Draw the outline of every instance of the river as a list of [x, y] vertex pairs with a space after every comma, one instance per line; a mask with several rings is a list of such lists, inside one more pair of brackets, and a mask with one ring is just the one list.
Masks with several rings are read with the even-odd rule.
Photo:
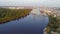
[[[0, 24], [0, 34], [43, 34], [43, 30], [46, 26], [48, 23], [48, 16], [42, 16], [39, 11], [38, 9], [33, 9], [30, 13], [30, 14], [23, 18], [22, 18], [15, 20], [2, 24]], [[36, 13], [37, 14], [32, 14], [32, 13]]]

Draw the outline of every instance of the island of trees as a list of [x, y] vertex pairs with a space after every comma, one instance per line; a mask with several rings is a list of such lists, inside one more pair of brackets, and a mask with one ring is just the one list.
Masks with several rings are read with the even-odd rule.
[[29, 12], [33, 9], [10, 9], [4, 8], [0, 8], [0, 24], [3, 23], [16, 19], [23, 17], [29, 14]]

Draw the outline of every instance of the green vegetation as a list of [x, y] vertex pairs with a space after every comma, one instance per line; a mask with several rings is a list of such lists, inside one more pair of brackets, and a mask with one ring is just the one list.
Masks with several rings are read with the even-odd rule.
[[45, 28], [47, 28], [46, 31], [48, 34], [51, 34], [51, 31], [55, 32], [60, 33], [60, 30], [57, 29], [60, 29], [60, 20], [58, 20], [58, 19], [53, 17], [53, 15], [49, 15], [49, 22], [47, 27]]
[[12, 9], [0, 8], [0, 23], [6, 22], [14, 19], [20, 18], [24, 16], [28, 15], [31, 10], [32, 9]]

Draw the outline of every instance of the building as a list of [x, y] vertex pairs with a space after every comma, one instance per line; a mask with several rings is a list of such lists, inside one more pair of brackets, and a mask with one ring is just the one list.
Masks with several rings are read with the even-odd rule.
[[58, 16], [56, 17], [60, 17], [60, 11], [57, 11], [56, 15]]
[[10, 9], [24, 9], [24, 7], [7, 7]]

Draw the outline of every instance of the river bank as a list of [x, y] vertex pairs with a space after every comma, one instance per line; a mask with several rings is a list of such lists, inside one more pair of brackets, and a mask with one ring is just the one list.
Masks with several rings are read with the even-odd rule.
[[59, 34], [60, 32], [60, 20], [53, 16], [54, 15], [49, 15], [49, 22], [45, 29], [44, 29], [46, 34]]
[[13, 20], [23, 17], [29, 14], [29, 12], [33, 9], [12, 9], [0, 8], [0, 24], [3, 23]]

